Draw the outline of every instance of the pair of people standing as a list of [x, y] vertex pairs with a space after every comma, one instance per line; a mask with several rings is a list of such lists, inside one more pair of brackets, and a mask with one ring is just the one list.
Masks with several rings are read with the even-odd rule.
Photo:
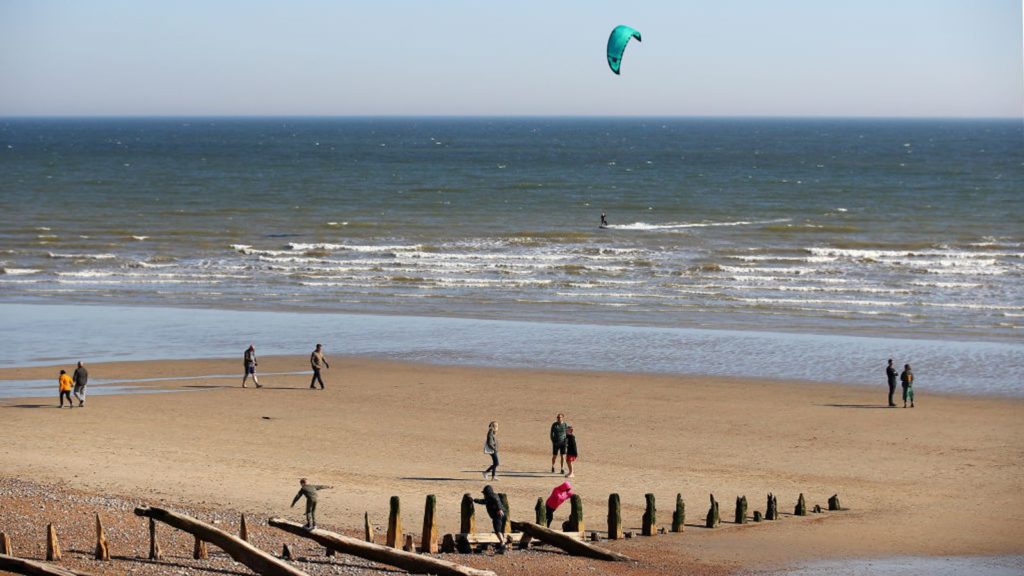
[[[905, 363], [903, 371], [899, 374], [899, 378], [902, 388], [903, 407], [906, 408], [909, 399], [911, 409], [914, 407], [914, 397], [913, 386], [914, 378], [911, 365]], [[893, 364], [893, 359], [889, 358], [886, 370], [887, 382], [889, 390], [888, 399], [888, 407], [896, 407], [894, 398], [897, 376], [897, 371]]]
[[[556, 417], [556, 421], [552, 423], [550, 431], [550, 438], [552, 445], [551, 473], [555, 473], [555, 461], [560, 458], [560, 473], [570, 478], [574, 477], [574, 463], [578, 456], [578, 450], [573, 428], [565, 420], [564, 414], [560, 413]], [[568, 463], [568, 474], [565, 468]]]
[[[315, 350], [311, 353], [310, 362], [313, 374], [310, 384], [311, 389], [315, 388], [318, 383], [321, 390], [325, 388], [321, 372], [324, 369], [329, 369], [329, 364], [323, 354], [322, 344], [317, 343]], [[250, 345], [244, 353], [243, 358], [244, 373], [242, 383], [243, 388], [247, 387], [247, 381], [250, 375], [257, 388], [263, 387], [258, 381], [256, 374], [257, 363], [254, 345]]]
[[73, 408], [72, 393], [79, 403], [79, 407], [84, 407], [86, 392], [86, 387], [88, 383], [88, 371], [80, 360], [72, 376], [68, 375], [65, 370], [60, 370], [58, 381], [60, 408], [63, 408], [65, 399], [67, 399], [69, 409]]

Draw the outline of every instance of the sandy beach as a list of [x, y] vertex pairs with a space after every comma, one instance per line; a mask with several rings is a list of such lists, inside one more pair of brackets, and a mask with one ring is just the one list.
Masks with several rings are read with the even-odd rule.
[[[301, 520], [301, 508], [288, 509], [301, 475], [336, 488], [323, 494], [318, 511], [319, 525], [355, 534], [361, 531], [364, 511], [380, 526], [386, 523], [389, 496], [401, 496], [407, 530], [418, 534], [425, 494], [438, 495], [440, 533], [458, 532], [458, 499], [483, 487], [480, 471], [490, 462], [481, 449], [488, 421], [498, 421], [501, 463], [497, 490], [508, 494], [514, 518], [532, 519], [534, 503], [563, 479], [550, 471], [549, 425], [558, 411], [575, 427], [581, 453], [574, 485], [583, 498], [587, 530], [605, 530], [608, 494], [622, 495], [625, 530], [639, 530], [645, 492], [657, 495], [660, 526], [669, 526], [676, 493], [684, 495], [688, 525], [684, 533], [607, 543], [609, 547], [642, 560], [638, 564], [614, 568], [616, 574], [652, 574], [697, 571], [715, 573], [784, 568], [809, 561], [902, 556], [1021, 555], [1024, 551], [1024, 402], [1015, 399], [935, 395], [919, 388], [916, 409], [884, 408], [885, 389], [810, 383], [675, 376], [452, 367], [336, 357], [326, 373], [327, 390], [309, 390], [309, 375], [263, 376], [264, 389], [240, 388], [240, 360], [154, 361], [89, 365], [92, 379], [184, 378], [145, 384], [168, 393], [90, 397], [84, 409], [56, 409], [56, 367], [0, 369], [0, 380], [54, 378], [53, 397], [0, 400], [0, 476], [8, 482], [26, 483], [58, 500], [61, 491], [204, 511], [242, 511], [264, 522], [270, 514]], [[22, 483], [0, 495], [0, 530], [31, 533], [36, 556], [42, 555], [42, 531], [49, 521], [68, 531], [75, 523], [92, 532], [88, 503], [76, 505], [77, 514], [52, 515], [55, 507], [35, 507]], [[595, 565], [550, 554], [515, 554], [452, 559], [510, 574], [561, 574]], [[767, 492], [777, 494], [783, 521], [738, 526], [731, 523], [736, 496], [747, 495], [751, 511], [764, 510]], [[800, 492], [812, 508], [837, 493], [847, 511], [798, 518], [790, 515]], [[112, 536], [116, 545], [143, 553], [142, 521], [123, 511], [127, 525], [139, 527]], [[306, 357], [261, 357], [261, 372], [292, 372], [306, 369]], [[722, 527], [711, 531], [702, 527], [710, 492], [721, 502]], [[265, 526], [259, 529], [274, 552], [283, 540]], [[82, 559], [89, 571], [119, 573], [116, 565], [104, 567]], [[238, 372], [238, 381], [203, 377]], [[87, 551], [93, 543], [85, 540], [69, 547]], [[556, 514], [556, 523], [568, 515], [567, 505]]]

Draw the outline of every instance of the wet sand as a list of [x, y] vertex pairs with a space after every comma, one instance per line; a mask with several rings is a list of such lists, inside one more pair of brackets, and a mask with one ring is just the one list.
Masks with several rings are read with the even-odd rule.
[[[916, 409], [884, 408], [885, 390], [821, 384], [700, 377], [448, 367], [338, 357], [326, 373], [327, 390], [309, 390], [307, 374], [262, 377], [263, 389], [241, 389], [236, 381], [200, 377], [240, 371], [239, 360], [154, 361], [89, 365], [93, 379], [186, 378], [138, 385], [191, 393], [93, 396], [84, 409], [56, 409], [56, 395], [0, 400], [0, 476], [58, 490], [65, 485], [83, 493], [206, 510], [234, 510], [302, 519], [300, 507], [289, 509], [300, 475], [337, 488], [323, 494], [318, 511], [319, 525], [347, 531], [361, 531], [363, 512], [384, 526], [389, 496], [401, 495], [406, 529], [418, 533], [425, 494], [439, 497], [439, 532], [457, 532], [460, 495], [482, 489], [481, 471], [490, 461], [481, 450], [488, 420], [498, 421], [501, 460], [497, 490], [509, 494], [513, 517], [531, 519], [535, 501], [563, 479], [550, 471], [549, 424], [560, 410], [575, 427], [581, 454], [574, 484], [584, 500], [586, 529], [604, 530], [608, 493], [622, 495], [625, 529], [639, 530], [645, 492], [657, 495], [660, 525], [668, 527], [677, 491], [686, 499], [688, 525], [684, 534], [622, 541], [608, 545], [643, 560], [638, 566], [616, 568], [617, 573], [673, 573], [698, 567], [707, 572], [778, 568], [820, 560], [906, 556], [1021, 555], [1024, 545], [1024, 400], [935, 395], [918, 388]], [[496, 564], [501, 573], [565, 573], [567, 564], [547, 554], [521, 557], [522, 561], [474, 557], [473, 565]], [[766, 493], [777, 494], [783, 521], [740, 526], [731, 524], [735, 497], [746, 494], [752, 511], [764, 511]], [[38, 534], [53, 517], [31, 505], [0, 506], [0, 528], [16, 523], [35, 523]], [[790, 515], [800, 492], [812, 508], [836, 492], [847, 511], [797, 518]], [[261, 358], [260, 370], [270, 373], [302, 370], [306, 357]], [[56, 368], [0, 369], [0, 380], [55, 378]], [[711, 492], [721, 502], [722, 528], [701, 528]], [[556, 523], [568, 515], [567, 505], [556, 514]]]

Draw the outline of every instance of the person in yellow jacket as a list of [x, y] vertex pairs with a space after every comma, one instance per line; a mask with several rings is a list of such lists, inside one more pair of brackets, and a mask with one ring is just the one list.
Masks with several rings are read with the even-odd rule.
[[71, 377], [65, 370], [61, 370], [59, 377], [59, 390], [60, 408], [63, 408], [65, 398], [67, 399], [69, 408], [73, 408], [74, 406], [71, 397], [71, 393], [73, 386], [73, 381]]

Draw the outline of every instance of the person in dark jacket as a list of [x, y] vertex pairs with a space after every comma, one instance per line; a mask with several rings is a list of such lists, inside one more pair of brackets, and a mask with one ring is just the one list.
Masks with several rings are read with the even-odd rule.
[[317, 343], [315, 348], [310, 357], [310, 362], [313, 375], [310, 384], [310, 388], [314, 389], [316, 383], [319, 383], [320, 389], [323, 390], [325, 386], [322, 378], [321, 371], [325, 368], [329, 369], [329, 365], [322, 351], [322, 344]]
[[251, 376], [257, 388], [261, 388], [256, 375], [256, 368], [258, 364], [256, 358], [254, 346], [250, 345], [244, 353], [243, 362], [244, 371], [242, 383], [242, 387], [245, 388], [248, 377]]
[[86, 397], [86, 388], [88, 381], [88, 372], [81, 361], [79, 361], [72, 377], [74, 385], [73, 394], [75, 398], [79, 400], [79, 407], [83, 407]]
[[491, 485], [485, 485], [482, 491], [484, 498], [480, 499], [474, 499], [474, 503], [485, 505], [488, 514], [492, 522], [493, 530], [499, 541], [499, 551], [504, 552], [506, 547], [504, 529], [507, 512], [501, 502]]
[[913, 384], [914, 378], [910, 364], [905, 364], [904, 369], [900, 375], [903, 393], [904, 408], [906, 408], [908, 399], [909, 399], [911, 408], [914, 408], [914, 399]]
[[556, 417], [556, 421], [552, 423], [550, 431], [550, 438], [552, 445], [552, 451], [551, 472], [554, 473], [555, 469], [555, 461], [560, 455], [561, 459], [560, 462], [561, 474], [565, 475], [565, 465], [564, 460], [566, 448], [566, 432], [568, 425], [564, 419], [564, 414], [560, 413]]
[[890, 358], [885, 371], [886, 373], [888, 388], [889, 389], [888, 396], [888, 407], [897, 407], [893, 399], [897, 381], [897, 371], [893, 365], [893, 359]]
[[314, 485], [308, 484], [306, 478], [300, 479], [300, 489], [292, 501], [291, 506], [293, 508], [300, 498], [306, 497], [306, 523], [305, 528], [311, 530], [316, 528], [315, 517], [315, 511], [317, 504], [318, 491], [321, 490], [333, 488], [332, 486], [318, 485]]
[[488, 473], [490, 473], [490, 479], [495, 480], [497, 468], [499, 464], [498, 451], [498, 442], [496, 438], [497, 424], [495, 421], [490, 421], [484, 447], [484, 452], [492, 457], [492, 464], [483, 472], [483, 476], [486, 480]]
[[574, 463], [578, 457], [578, 452], [576, 440], [574, 433], [573, 427], [571, 426], [567, 427], [566, 447], [566, 463], [567, 461], [569, 471], [566, 475], [567, 478], [574, 478]]

